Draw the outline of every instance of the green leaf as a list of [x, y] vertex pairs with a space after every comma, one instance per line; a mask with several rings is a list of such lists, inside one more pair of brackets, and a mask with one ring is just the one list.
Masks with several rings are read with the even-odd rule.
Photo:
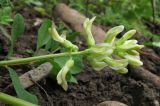
[[152, 42], [152, 45], [155, 46], [160, 47], [160, 42]]
[[34, 4], [32, 5], [38, 6], [42, 6], [43, 4], [41, 1], [37, 0], [25, 0], [24, 2], [29, 5]]
[[56, 63], [53, 59], [49, 61], [53, 66], [52, 70], [50, 72], [49, 76], [54, 79], [56, 79], [56, 77], [61, 68], [58, 63]]
[[49, 39], [49, 40], [45, 46], [45, 49], [51, 52], [55, 51], [56, 50], [60, 47], [60, 44], [52, 39]]
[[44, 20], [44, 21], [38, 31], [38, 36], [37, 45], [37, 49], [39, 49], [46, 44], [47, 44], [47, 42], [51, 39], [50, 35], [49, 37], [48, 28], [50, 28], [52, 24], [52, 21], [48, 19]]
[[79, 32], [72, 31], [68, 31], [67, 35], [69, 35], [65, 37], [68, 37], [66, 39], [72, 42], [74, 42], [77, 36], [80, 35]]
[[11, 57], [13, 54], [13, 49], [17, 39], [24, 31], [25, 26], [24, 23], [24, 19], [22, 15], [18, 14], [16, 14], [16, 16], [14, 18], [11, 32], [11, 46], [8, 53], [8, 57]]
[[61, 20], [57, 28], [57, 31], [65, 35], [66, 35], [66, 39], [72, 42], [74, 42], [76, 37], [79, 35], [80, 35], [80, 33], [72, 30], [70, 28], [66, 27], [64, 26], [66, 26], [64, 22], [62, 21]]
[[[78, 56], [73, 56], [74, 64], [74, 65], [70, 70], [71, 74], [76, 74], [80, 73], [83, 66], [82, 60], [82, 56], [80, 55]], [[54, 58], [54, 61], [59, 64], [60, 67], [62, 68], [66, 62], [70, 57], [62, 56], [64, 57], [58, 57]]]
[[34, 11], [35, 10], [41, 14], [41, 15], [45, 15], [46, 13], [46, 12], [45, 8], [41, 7], [34, 7]]
[[17, 39], [24, 31], [25, 27], [24, 23], [24, 19], [22, 15], [20, 14], [16, 14], [16, 17], [15, 15], [14, 19], [11, 32], [11, 37], [13, 45], [14, 45]]
[[17, 95], [19, 98], [32, 103], [34, 104], [38, 104], [38, 100], [36, 96], [32, 94], [25, 90], [21, 84], [21, 83], [17, 74], [18, 73], [14, 72], [16, 71], [11, 68], [8, 68], [8, 69], [12, 82], [13, 85], [17, 94]]
[[67, 78], [67, 81], [73, 83], [78, 84], [77, 80], [72, 74], [68, 73], [67, 76], [68, 77], [69, 75], [69, 78]]
[[0, 23], [3, 24], [7, 24], [12, 21], [13, 21], [11, 17], [11, 7], [7, 6], [8, 7], [1, 8], [0, 11]]

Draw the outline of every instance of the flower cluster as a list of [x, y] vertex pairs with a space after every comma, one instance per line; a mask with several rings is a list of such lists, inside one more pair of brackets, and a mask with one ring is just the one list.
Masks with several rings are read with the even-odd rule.
[[[137, 51], [145, 46], [141, 45], [139, 45], [137, 44], [137, 40], [127, 40], [132, 37], [136, 32], [135, 30], [131, 30], [127, 32], [119, 39], [116, 38], [116, 36], [124, 30], [124, 26], [120, 25], [121, 26], [117, 26], [111, 29], [106, 33], [104, 42], [99, 44], [87, 45], [90, 47], [89, 50], [90, 51], [86, 56], [87, 59], [94, 69], [97, 70], [97, 71], [102, 69], [107, 66], [114, 70], [115, 70], [120, 73], [127, 73], [128, 71], [129, 70], [125, 67], [129, 64], [137, 66], [140, 66], [144, 64], [140, 61], [140, 57], [138, 52]], [[95, 18], [90, 19], [92, 20], [87, 19], [89, 26], [90, 24], [90, 20], [92, 23]], [[90, 39], [88, 38], [92, 35], [86, 33], [87, 38]], [[91, 32], [91, 30], [92, 29], [86, 29], [86, 27], [83, 28], [86, 30], [90, 30], [90, 31], [87, 32]], [[86, 26], [87, 22], [85, 20], [84, 26]], [[93, 40], [93, 36], [92, 38], [91, 36], [91, 40]], [[91, 43], [86, 43], [89, 44]], [[95, 41], [91, 41], [93, 42]]]

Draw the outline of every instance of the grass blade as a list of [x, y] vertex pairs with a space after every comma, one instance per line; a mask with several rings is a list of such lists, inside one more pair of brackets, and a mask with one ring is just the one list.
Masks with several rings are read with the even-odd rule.
[[22, 15], [18, 14], [16, 14], [16, 16], [14, 18], [11, 32], [11, 46], [8, 53], [8, 57], [11, 57], [13, 54], [13, 49], [17, 39], [24, 31], [25, 27], [24, 23], [24, 19]]
[[17, 95], [19, 98], [32, 103], [34, 104], [38, 104], [38, 100], [36, 96], [30, 93], [23, 88], [21, 84], [18, 76], [16, 72], [14, 72], [16, 71], [11, 68], [8, 68], [9, 73], [12, 80], [13, 85], [17, 94]]

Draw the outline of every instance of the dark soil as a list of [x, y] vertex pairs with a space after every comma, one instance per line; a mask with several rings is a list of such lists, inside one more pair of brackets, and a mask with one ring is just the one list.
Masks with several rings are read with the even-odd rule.
[[[85, 60], [84, 62], [85, 66], [82, 73], [77, 76], [78, 84], [70, 84], [67, 93], [59, 86], [58, 86], [56, 82], [49, 78], [44, 79], [43, 81], [39, 82], [39, 85], [34, 85], [34, 86], [27, 89], [34, 94], [36, 94], [39, 100], [39, 104], [42, 106], [95, 106], [101, 102], [109, 100], [119, 101], [126, 104], [130, 106], [159, 106], [160, 100], [160, 88], [155, 87], [153, 84], [133, 77], [130, 72], [125, 75], [121, 75], [107, 68], [106, 68], [99, 72], [95, 72], [88, 64]], [[26, 18], [26, 30], [24, 35], [18, 39], [17, 44], [15, 48], [15, 56], [22, 57], [26, 57], [31, 55], [25, 50], [34, 50], [36, 46], [36, 40], [37, 28], [40, 26], [32, 26], [37, 17], [44, 18], [39, 15], [30, 15], [33, 13], [28, 11], [28, 8], [24, 8], [22, 12], [24, 17]], [[146, 54], [142, 54], [141, 58], [144, 63], [144, 67], [154, 73], [160, 76], [160, 62], [153, 56], [158, 56], [159, 58], [160, 53], [159, 48], [155, 48], [151, 47], [152, 48], [145, 48], [142, 50]], [[12, 90], [8, 91], [7, 92], [5, 88], [11, 83], [8, 73], [4, 68], [0, 68], [0, 90], [11, 94], [15, 94]], [[14, 67], [19, 74], [21, 74], [33, 68], [29, 65], [22, 65]], [[6, 51], [8, 44], [4, 43], [4, 39], [0, 37], [0, 43]], [[0, 57], [6, 56], [6, 52], [0, 52]], [[141, 43], [146, 39], [141, 39], [137, 38]], [[45, 89], [43, 91], [39, 86], [41, 86]], [[0, 103], [0, 106], [7, 106], [1, 103]]]
[[57, 106], [96, 106], [97, 104], [106, 100], [113, 100], [120, 101], [129, 105], [130, 106], [156, 106], [155, 103], [160, 100], [159, 94], [159, 90], [155, 88], [152, 84], [147, 83], [143, 81], [136, 80], [128, 76], [130, 75], [120, 75], [111, 70], [107, 69], [104, 69], [104, 70], [100, 72], [96, 72], [91, 68], [87, 65], [82, 73], [77, 76], [77, 77], [79, 84], [77, 85], [70, 85], [69, 90], [65, 92], [59, 87], [56, 86], [58, 85], [53, 86], [53, 82], [47, 81], [48, 83], [45, 85], [43, 85], [44, 88], [48, 88], [45, 90], [47, 90], [49, 94], [53, 99], [53, 103]]

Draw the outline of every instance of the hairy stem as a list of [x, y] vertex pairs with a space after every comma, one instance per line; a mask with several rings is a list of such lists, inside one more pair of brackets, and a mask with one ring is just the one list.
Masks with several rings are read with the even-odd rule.
[[75, 55], [80, 55], [81, 54], [82, 55], [88, 53], [88, 48], [87, 50], [76, 52], [70, 52], [72, 53], [68, 52], [55, 54], [51, 54], [39, 56], [30, 57], [26, 58], [20, 58], [13, 60], [8, 60], [0, 61], [0, 66], [6, 66], [11, 65], [22, 64], [27, 63], [40, 61], [50, 59], [56, 57], [66, 56]]
[[33, 104], [29, 102], [23, 100], [9, 95], [4, 93], [0, 92], [0, 101], [4, 102], [5, 103], [9, 104], [13, 106], [39, 106], [34, 104]]

